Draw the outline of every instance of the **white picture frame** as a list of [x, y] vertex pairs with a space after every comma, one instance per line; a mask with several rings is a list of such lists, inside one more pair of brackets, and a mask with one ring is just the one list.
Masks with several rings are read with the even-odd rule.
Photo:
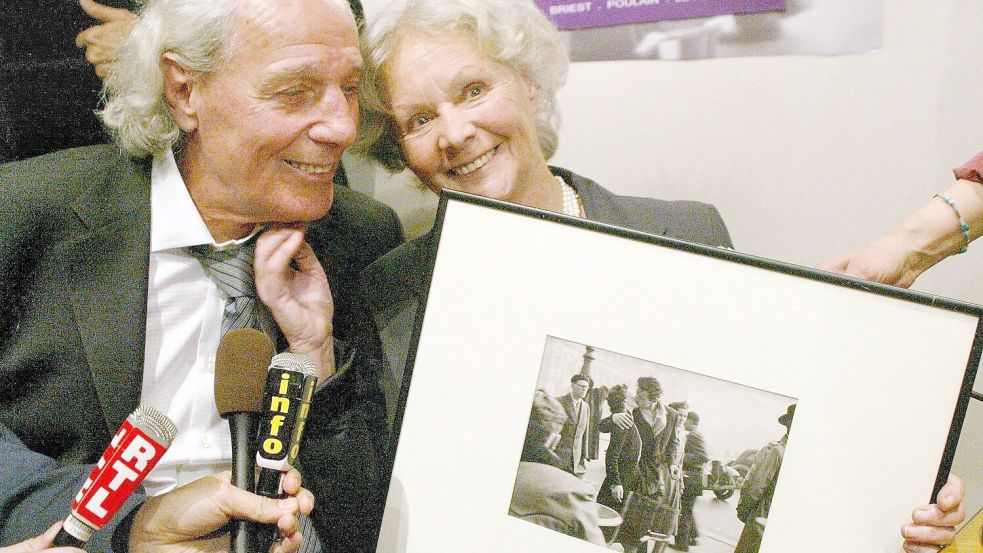
[[901, 552], [900, 527], [915, 506], [929, 502], [946, 479], [983, 345], [983, 308], [715, 248], [704, 247], [445, 190], [434, 231], [439, 233], [428, 297], [418, 315], [394, 432], [394, 465], [378, 553], [485, 552], [597, 552], [605, 549], [508, 516], [510, 500], [547, 336], [555, 336], [797, 399], [797, 408], [760, 553], [814, 553], [843, 550]]

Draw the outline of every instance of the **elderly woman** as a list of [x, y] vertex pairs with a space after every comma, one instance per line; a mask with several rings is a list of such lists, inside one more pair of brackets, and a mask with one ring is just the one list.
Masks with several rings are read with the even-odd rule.
[[[727, 230], [715, 207], [697, 202], [618, 197], [587, 178], [547, 164], [558, 143], [556, 94], [565, 79], [569, 59], [557, 31], [533, 3], [527, 0], [412, 0], [390, 4], [370, 25], [364, 36], [365, 74], [363, 80], [361, 135], [355, 146], [393, 172], [409, 167], [425, 185], [437, 194], [444, 187], [661, 235], [716, 246], [732, 246]], [[390, 364], [396, 370], [388, 391], [391, 406], [395, 404], [418, 301], [429, 281], [429, 234], [395, 250], [365, 271], [363, 295], [381, 330]]]
[[[408, 167], [430, 190], [452, 189], [712, 246], [731, 246], [729, 235], [716, 209], [703, 203], [619, 197], [579, 174], [546, 163], [558, 147], [556, 93], [564, 82], [568, 63], [566, 51], [555, 28], [530, 0], [397, 0], [382, 10], [365, 31], [361, 138], [355, 147], [394, 172]], [[377, 261], [363, 273], [361, 294], [378, 327], [392, 372], [385, 379], [390, 420], [392, 424], [418, 304], [428, 285], [431, 233], [401, 246]], [[921, 517], [906, 536], [926, 544], [951, 541], [954, 514], [942, 512], [935, 505], [918, 510]], [[940, 496], [960, 504], [963, 492], [961, 482], [944, 489]]]

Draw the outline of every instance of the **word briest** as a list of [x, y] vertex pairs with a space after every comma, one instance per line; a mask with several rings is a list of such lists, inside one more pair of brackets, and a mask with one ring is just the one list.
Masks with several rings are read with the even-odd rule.
[[589, 12], [591, 9], [592, 2], [578, 2], [554, 5], [549, 6], [549, 15], [551, 16], [563, 14], [571, 14]]

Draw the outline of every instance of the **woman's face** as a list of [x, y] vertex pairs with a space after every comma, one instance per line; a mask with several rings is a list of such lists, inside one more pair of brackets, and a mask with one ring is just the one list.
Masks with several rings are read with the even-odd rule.
[[389, 102], [399, 134], [399, 141], [408, 165], [423, 183], [436, 192], [444, 187], [502, 200], [527, 204], [537, 169], [546, 169], [546, 162], [538, 143], [534, 120], [537, 97], [535, 88], [526, 80], [507, 67], [488, 58], [479, 51], [473, 41], [455, 33], [429, 33], [407, 30], [399, 31], [393, 56], [385, 68], [384, 80]]

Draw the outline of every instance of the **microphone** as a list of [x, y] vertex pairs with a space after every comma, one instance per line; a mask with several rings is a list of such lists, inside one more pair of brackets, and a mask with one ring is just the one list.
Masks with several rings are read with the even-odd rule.
[[[253, 441], [255, 434], [255, 421], [262, 408], [264, 376], [274, 352], [274, 347], [268, 336], [260, 330], [246, 328], [229, 331], [222, 339], [216, 352], [215, 375], [215, 400], [218, 411], [229, 423], [232, 445], [232, 484], [238, 488], [250, 491], [254, 489], [255, 465]], [[230, 526], [232, 553], [251, 553], [255, 551], [252, 539], [252, 522], [237, 520]]]
[[168, 417], [150, 406], [141, 406], [125, 419], [97, 464], [72, 502], [71, 511], [63, 526], [54, 539], [53, 546], [82, 547], [95, 531], [103, 527], [115, 514], [151, 471], [170, 446], [177, 433], [177, 427]]
[[[285, 473], [292, 468], [297, 457], [317, 378], [316, 364], [307, 356], [287, 352], [273, 357], [268, 371], [264, 396], [263, 413], [258, 432], [258, 447], [256, 453], [256, 464], [261, 468], [256, 490], [257, 495], [273, 498], [283, 498], [282, 479]], [[257, 533], [257, 552], [266, 553], [270, 549], [276, 534], [276, 525], [263, 525]]]

